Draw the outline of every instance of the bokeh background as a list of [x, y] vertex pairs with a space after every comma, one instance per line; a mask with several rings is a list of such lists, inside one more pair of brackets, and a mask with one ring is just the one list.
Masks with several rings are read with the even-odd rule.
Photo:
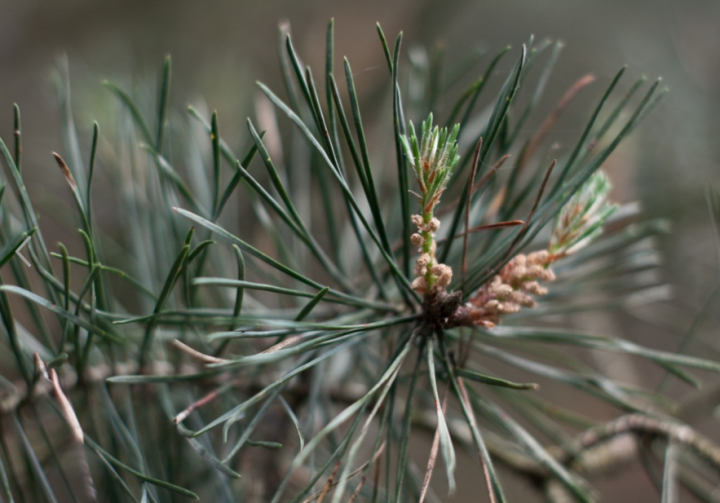
[[[93, 119], [101, 125], [112, 95], [100, 84], [105, 77], [123, 83], [155, 76], [166, 53], [173, 54], [173, 109], [180, 114], [185, 104], [201, 102], [221, 113], [224, 135], [244, 134], [244, 118], [255, 113], [255, 79], [282, 88], [277, 57], [278, 21], [290, 20], [296, 50], [319, 73], [324, 57], [325, 26], [330, 17], [335, 18], [337, 63], [344, 54], [351, 60], [367, 123], [387, 121], [387, 110], [381, 110], [388, 74], [374, 24], [379, 21], [390, 38], [402, 29], [405, 49], [443, 42], [449, 62], [456, 61], [477, 45], [493, 53], [509, 43], [517, 49], [531, 35], [565, 40], [565, 47], [546, 92], [547, 111], [576, 79], [590, 72], [597, 77], [596, 83], [584, 91], [559, 124], [558, 142], [571, 144], [606, 85], [623, 64], [629, 64], [627, 83], [644, 74], [650, 79], [661, 75], [671, 92], [645, 123], [612, 157], [608, 169], [615, 183], [614, 197], [621, 201], [639, 200], [646, 214], [671, 219], [673, 232], [657, 242], [665, 264], [662, 280], [672, 286], [672, 298], [622, 314], [602, 311], [581, 320], [591, 330], [616, 332], [633, 341], [667, 350], [676, 350], [695, 320], [699, 332], [688, 352], [718, 359], [720, 352], [717, 309], [713, 305], [700, 320], [696, 317], [718, 283], [718, 251], [706, 199], [707, 187], [720, 181], [720, 2], [713, 0], [551, 0], [367, 1], [339, 0], [226, 1], [66, 0], [56, 2], [0, 0], [0, 136], [8, 141], [12, 134], [12, 104], [19, 103], [23, 114], [25, 178], [31, 195], [42, 199], [44, 194], [65, 193], [64, 183], [49, 153], [62, 148], [57, 100], [51, 81], [59, 57], [68, 56], [75, 118], [84, 146], [89, 138]], [[668, 389], [673, 397], [688, 405], [685, 419], [718, 440], [720, 388], [710, 379], [701, 392], [676, 383]], [[605, 501], [657, 502], [658, 496], [640, 466], [632, 465], [594, 482], [608, 492]], [[660, 380], [658, 371], [625, 365], [621, 358], [603, 362], [599, 357], [597, 365], [609, 365], [626, 380], [654, 388]], [[459, 467], [462, 489], [454, 501], [477, 501], [481, 482], [474, 462]], [[45, 208], [44, 231], [60, 236], [70, 231]], [[112, 219], [112, 207], [97, 205], [100, 218]], [[415, 454], [426, 457], [427, 446], [420, 444]], [[543, 107], [528, 127], [537, 127]], [[525, 494], [520, 486], [509, 490], [510, 494]]]

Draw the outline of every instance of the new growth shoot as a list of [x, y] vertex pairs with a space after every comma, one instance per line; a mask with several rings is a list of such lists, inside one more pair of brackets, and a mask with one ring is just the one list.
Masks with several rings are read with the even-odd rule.
[[412, 245], [417, 246], [420, 254], [414, 270], [415, 276], [412, 286], [417, 292], [434, 295], [444, 291], [452, 280], [452, 269], [447, 265], [438, 263], [435, 255], [436, 247], [434, 236], [439, 229], [440, 223], [433, 213], [460, 158], [457, 152], [458, 147], [456, 142], [460, 124], [456, 124], [450, 132], [445, 128], [433, 127], [433, 117], [431, 113], [426, 121], [422, 122], [421, 136], [418, 140], [413, 123], [409, 124], [409, 137], [402, 136], [402, 141], [405, 152], [419, 186], [420, 193], [415, 193], [421, 208], [421, 214], [415, 214], [411, 218], [418, 231], [411, 236]]

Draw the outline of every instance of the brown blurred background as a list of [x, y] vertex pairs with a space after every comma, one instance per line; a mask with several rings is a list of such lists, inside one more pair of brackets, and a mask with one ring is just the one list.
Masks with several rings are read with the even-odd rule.
[[[66, 0], [55, 2], [0, 0], [0, 136], [8, 141], [12, 133], [12, 104], [17, 101], [23, 112], [25, 174], [31, 195], [65, 188], [48, 152], [61, 149], [57, 103], [49, 77], [60, 53], [69, 58], [76, 123], [86, 146], [92, 121], [100, 120], [111, 94], [100, 84], [105, 77], [127, 84], [137, 76], [156, 75], [165, 54], [173, 54], [172, 104], [176, 114], [202, 96], [210, 109], [219, 109], [226, 134], [244, 135], [244, 118], [253, 112], [254, 80], [261, 79], [275, 88], [281, 87], [277, 55], [277, 25], [280, 18], [290, 20], [296, 49], [319, 75], [324, 56], [325, 28], [329, 18], [335, 17], [337, 64], [345, 54], [352, 63], [358, 89], [369, 117], [373, 117], [373, 98], [386, 83], [387, 71], [374, 26], [379, 20], [389, 38], [404, 30], [404, 49], [443, 41], [448, 59], [458, 61], [466, 50], [478, 44], [493, 53], [509, 43], [517, 48], [531, 35], [564, 39], [566, 47], [552, 77], [544, 100], [549, 108], [577, 78], [591, 71], [598, 81], [580, 97], [559, 127], [570, 142], [612, 75], [626, 62], [629, 66], [627, 84], [644, 73], [650, 80], [661, 74], [672, 93], [608, 163], [618, 200], [640, 199], [647, 214], [671, 218], [674, 232], [659, 242], [666, 264], [664, 279], [673, 285], [674, 299], [640, 309], [631, 315], [601, 313], [585, 321], [599, 331], [616, 331], [632, 341], [674, 351], [718, 280], [718, 260], [704, 192], [708, 184], [720, 182], [720, 2], [713, 0], [603, 0], [389, 1], [234, 1]], [[658, 497], [639, 465], [595, 482], [608, 492], [605, 501], [657, 502]], [[712, 419], [712, 410], [720, 401], [720, 392], [710, 384], [700, 393], [676, 383], [669, 390], [680, 401], [694, 400], [691, 421], [718, 440], [718, 419]], [[718, 359], [720, 348], [715, 311], [701, 326], [699, 341], [688, 352]], [[475, 464], [459, 467], [460, 486], [471, 490], [456, 496], [455, 501], [477, 501], [481, 483]], [[627, 378], [646, 386], [657, 386], [658, 372], [635, 372]], [[521, 486], [508, 492], [523, 495]], [[54, 225], [50, 215], [42, 225]]]

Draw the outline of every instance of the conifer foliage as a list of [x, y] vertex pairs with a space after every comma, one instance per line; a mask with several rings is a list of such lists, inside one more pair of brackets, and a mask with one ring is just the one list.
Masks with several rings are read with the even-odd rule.
[[[115, 122], [75, 129], [66, 71], [56, 80], [65, 146], [54, 158], [73, 198], [64, 215], [82, 248], [45, 241], [38, 212], [42, 203], [31, 199], [24, 183], [20, 108], [15, 107], [15, 137], [0, 143], [5, 172], [0, 191], [0, 313], [4, 348], [0, 431], [0, 501], [167, 502], [192, 498], [215, 502], [371, 502], [440, 501], [468, 483], [455, 475], [459, 463], [474, 463], [488, 502], [509, 502], [504, 471], [513, 470], [531, 482], [540, 501], [597, 501], [591, 475], [598, 468], [582, 455], [606, 447], [624, 433], [640, 435], [652, 444], [645, 454], [666, 464], [660, 490], [668, 502], [676, 480], [693, 487], [686, 467], [704, 464], [718, 472], [720, 456], [715, 445], [675, 418], [669, 401], [652, 390], [637, 389], [593, 368], [585, 350], [616, 352], [646, 360], [691, 385], [698, 385], [694, 370], [720, 372], [717, 362], [640, 346], [618, 334], [601, 335], [551, 324], [555, 314], [587, 310], [597, 303], [623, 309], [655, 297], [666, 288], [641, 273], [658, 265], [639, 244], [668, 229], [663, 221], [644, 220], [632, 206], [610, 203], [610, 182], [600, 167], [664, 95], [659, 83], [626, 85], [623, 67], [604, 88], [574, 144], [550, 151], [554, 122], [578, 91], [593, 79], [581, 78], [545, 120], [536, 112], [562, 44], [531, 39], [520, 48], [466, 57], [456, 68], [444, 62], [456, 60], [437, 48], [425, 63], [404, 62], [401, 33], [391, 47], [378, 24], [378, 59], [385, 58], [390, 112], [369, 125], [349, 61], [336, 69], [332, 20], [327, 31], [326, 66], [318, 73], [303, 65], [284, 24], [280, 29], [283, 91], [257, 84], [274, 108], [280, 128], [264, 131], [250, 118], [242, 140], [223, 135], [221, 113], [176, 103], [171, 92], [171, 59], [164, 61], [154, 106], [140, 105], [139, 90], [106, 81], [108, 99], [119, 105]], [[610, 405], [619, 417], [609, 424], [558, 402], [558, 386]], [[97, 218], [98, 208], [113, 204], [118, 221], [109, 229]], [[379, 152], [370, 130], [388, 131], [392, 153]], [[414, 439], [428, 439], [426, 456], [410, 456], [408, 446]], [[98, 172], [111, 181], [112, 197], [96, 193]], [[24, 247], [32, 267], [28, 268], [16, 252]]]

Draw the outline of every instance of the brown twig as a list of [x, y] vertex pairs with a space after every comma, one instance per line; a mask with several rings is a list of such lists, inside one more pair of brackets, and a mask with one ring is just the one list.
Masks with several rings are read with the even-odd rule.
[[[110, 377], [133, 375], [138, 374], [139, 368], [136, 362], [115, 363], [113, 367], [103, 364], [86, 368], [84, 384], [88, 385], [103, 382]], [[178, 366], [166, 361], [155, 361], [149, 367], [149, 374], [161, 376], [177, 376], [202, 372], [205, 368], [195, 364], [185, 363]], [[16, 412], [21, 406], [26, 395], [27, 384], [23, 381], [13, 382], [13, 392], [0, 397], [0, 416]], [[360, 386], [353, 387], [346, 387], [342, 390], [334, 387], [329, 389], [329, 396], [331, 400], [342, 403], [353, 403], [363, 396], [367, 390]], [[77, 374], [66, 366], [58, 376], [59, 381], [64, 390], [68, 393], [77, 387], [78, 381]], [[39, 398], [48, 396], [53, 389], [51, 384], [48, 380], [42, 379], [35, 388], [31, 399], [35, 400]], [[299, 383], [298, 385], [288, 388], [287, 392], [300, 397], [304, 397], [311, 392], [306, 384]], [[242, 389], [251, 392], [257, 392], [265, 388], [262, 383], [255, 381], [249, 381], [242, 383]], [[226, 376], [218, 375], [206, 378], [201, 382], [206, 385], [223, 383]]]
[[309, 503], [313, 501], [317, 500], [318, 503], [322, 503], [329, 491], [333, 484], [334, 479], [341, 465], [341, 461], [339, 459], [335, 465], [335, 466], [322, 490], [319, 492], [317, 496], [312, 496], [302, 502], [305, 503]]
[[[691, 450], [702, 459], [712, 466], [720, 473], [720, 447], [716, 445], [710, 440], [686, 425], [669, 421], [646, 416], [641, 414], [630, 414], [618, 418], [601, 426], [587, 430], [576, 439], [574, 452], [581, 452], [589, 449], [610, 439], [626, 433], [635, 433], [650, 434], [667, 438], [685, 446]], [[575, 456], [567, 454], [559, 460], [566, 464], [570, 464], [575, 460]]]
[[359, 494], [366, 480], [366, 475], [363, 475], [363, 476], [358, 484], [358, 485], [348, 501], [348, 503], [353, 503]]
[[[563, 465], [587, 474], [599, 474], [614, 470], [636, 457], [638, 452], [638, 437], [648, 435], [670, 439], [682, 445], [720, 472], [720, 447], [687, 425], [640, 414], [632, 414], [622, 416], [602, 425], [584, 431], [576, 437], [570, 448], [555, 446], [548, 447], [547, 451]], [[552, 502], [575, 501], [547, 468], [515, 448], [514, 444], [493, 436], [491, 432], [486, 432], [486, 444], [493, 458], [515, 472], [526, 476], [537, 482], [539, 487]], [[466, 423], [457, 419], [448, 422], [451, 435], [457, 441], [467, 444], [473, 443], [470, 429]], [[433, 431], [437, 428], [437, 418], [430, 410], [415, 418], [416, 424]], [[564, 499], [567, 495], [571, 499]]]

